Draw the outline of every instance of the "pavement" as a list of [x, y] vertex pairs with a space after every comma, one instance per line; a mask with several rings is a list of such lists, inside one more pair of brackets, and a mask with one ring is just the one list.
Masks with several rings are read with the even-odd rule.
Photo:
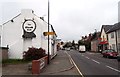
[[51, 60], [49, 65], [46, 66], [48, 67], [46, 67], [41, 71], [40, 75], [79, 75], [79, 74], [76, 68], [72, 62], [71, 59], [68, 54], [64, 51], [60, 50], [55, 58]]
[[[40, 75], [78, 75], [76, 76], [80, 75], [78, 71], [71, 60], [70, 56], [68, 55], [66, 51], [64, 51], [60, 50], [60, 52], [59, 50], [57, 54], [51, 61], [50, 59], [50, 64], [49, 64], [44, 68], [42, 69]], [[32, 75], [31, 71], [28, 70], [28, 64], [19, 64], [15, 65], [7, 65], [2, 67], [2, 75]]]

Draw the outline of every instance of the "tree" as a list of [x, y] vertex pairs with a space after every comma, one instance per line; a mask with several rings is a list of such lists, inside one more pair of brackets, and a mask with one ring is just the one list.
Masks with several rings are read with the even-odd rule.
[[62, 45], [65, 43], [62, 41], [61, 44]]
[[72, 42], [72, 46], [75, 47], [75, 41], [73, 40]]
[[84, 45], [84, 41], [80, 40], [78, 41], [78, 45]]
[[87, 40], [79, 40], [78, 42], [78, 46], [83, 45], [85, 45], [87, 51], [91, 50], [91, 41]]
[[63, 47], [65, 48], [72, 47], [72, 43], [70, 42], [66, 42], [66, 43]]

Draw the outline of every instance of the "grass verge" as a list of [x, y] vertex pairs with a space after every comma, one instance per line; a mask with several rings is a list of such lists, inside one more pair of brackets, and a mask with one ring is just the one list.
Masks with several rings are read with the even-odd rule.
[[25, 63], [29, 63], [31, 61], [27, 61], [22, 59], [8, 59], [6, 60], [2, 60], [2, 64], [18, 64]]

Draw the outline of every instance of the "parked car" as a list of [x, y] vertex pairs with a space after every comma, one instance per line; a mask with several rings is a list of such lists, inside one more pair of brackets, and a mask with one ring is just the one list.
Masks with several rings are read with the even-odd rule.
[[120, 54], [117, 58], [117, 62], [118, 60], [120, 63]]
[[109, 49], [102, 51], [102, 53], [103, 57], [107, 57], [108, 58], [113, 57], [117, 57], [118, 56], [118, 52], [114, 51], [116, 50], [110, 49]]

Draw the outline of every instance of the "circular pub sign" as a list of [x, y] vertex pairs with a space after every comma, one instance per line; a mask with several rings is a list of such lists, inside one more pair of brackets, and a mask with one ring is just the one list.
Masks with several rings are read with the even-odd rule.
[[36, 24], [33, 20], [29, 19], [27, 21], [26, 19], [23, 23], [22, 28], [23, 26], [23, 31], [24, 33], [22, 37], [25, 38], [33, 38], [37, 36], [34, 34], [34, 32], [36, 28]]

